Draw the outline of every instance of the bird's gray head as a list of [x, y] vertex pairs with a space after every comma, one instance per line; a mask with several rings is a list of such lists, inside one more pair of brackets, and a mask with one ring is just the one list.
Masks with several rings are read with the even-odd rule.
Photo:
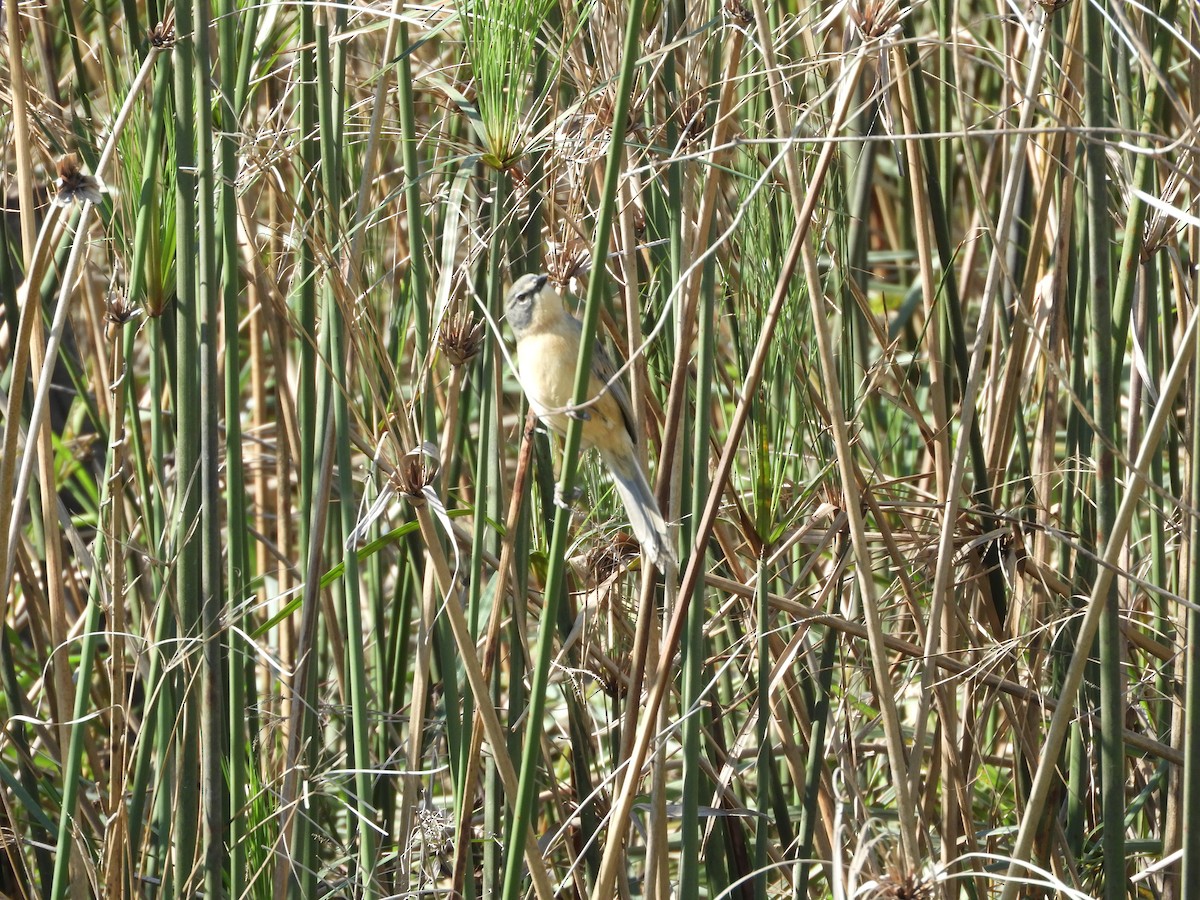
[[531, 274], [522, 275], [515, 281], [509, 291], [505, 303], [505, 311], [507, 320], [514, 333], [518, 338], [533, 325], [540, 296], [549, 279], [546, 274]]

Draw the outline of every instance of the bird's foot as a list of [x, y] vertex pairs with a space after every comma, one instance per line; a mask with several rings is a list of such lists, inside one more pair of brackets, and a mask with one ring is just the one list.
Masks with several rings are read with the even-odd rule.
[[561, 485], [556, 485], [554, 500], [555, 506], [567, 510], [579, 499], [582, 494], [582, 488], [578, 486], [573, 487], [568, 496], [564, 497], [561, 490]]

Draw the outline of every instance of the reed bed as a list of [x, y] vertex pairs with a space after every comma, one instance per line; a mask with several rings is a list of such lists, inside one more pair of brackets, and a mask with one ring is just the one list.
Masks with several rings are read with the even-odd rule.
[[[0, 838], [0, 894], [15, 897], [895, 898], [1190, 897], [1200, 866], [1200, 646], [1200, 398], [1198, 343], [1200, 9], [1193, 0], [839, 2], [464, 0], [443, 4], [9, 0], [0, 21], [0, 135], [3, 446], [0, 450]], [[544, 270], [593, 336], [624, 362], [641, 449], [678, 544], [679, 567], [645, 566], [602, 465], [582, 447], [579, 417], [561, 441], [536, 424], [515, 377], [502, 300], [514, 277]]]

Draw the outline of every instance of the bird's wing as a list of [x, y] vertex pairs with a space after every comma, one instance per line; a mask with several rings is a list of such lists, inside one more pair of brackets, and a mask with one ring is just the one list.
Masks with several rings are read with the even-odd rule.
[[639, 443], [634, 423], [631, 402], [623, 378], [614, 378], [618, 370], [612, 359], [602, 346], [597, 342], [593, 349], [592, 371], [602, 385], [607, 384], [609, 392], [618, 405], [628, 433], [634, 445]]

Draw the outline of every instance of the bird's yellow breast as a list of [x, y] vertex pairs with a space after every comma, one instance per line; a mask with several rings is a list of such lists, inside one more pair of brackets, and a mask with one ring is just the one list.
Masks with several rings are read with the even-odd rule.
[[[565, 433], [569, 420], [564, 410], [571, 405], [579, 348], [579, 334], [567, 326], [532, 334], [525, 334], [518, 343], [517, 360], [520, 377], [534, 412], [548, 425], [560, 433]], [[626, 431], [619, 405], [607, 391], [599, 400], [587, 407], [583, 430], [584, 445], [594, 445], [606, 450], [623, 449], [633, 441]], [[589, 400], [601, 391], [603, 384], [593, 376], [589, 385]]]
[[565, 407], [570, 404], [578, 352], [578, 341], [558, 331], [552, 331], [523, 337], [518, 346], [518, 365], [521, 378], [535, 412], [542, 416], [548, 410]]

